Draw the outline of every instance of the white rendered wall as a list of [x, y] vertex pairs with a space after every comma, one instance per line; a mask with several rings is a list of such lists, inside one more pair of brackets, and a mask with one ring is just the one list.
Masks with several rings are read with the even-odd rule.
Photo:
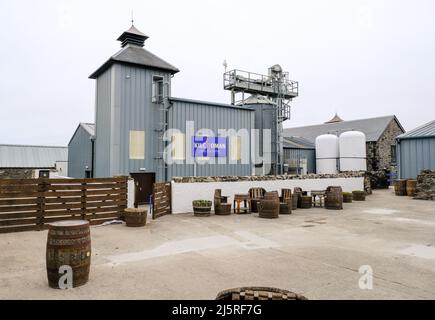
[[288, 188], [301, 187], [304, 191], [319, 190], [324, 190], [329, 186], [341, 186], [344, 192], [350, 192], [356, 190], [364, 190], [364, 177], [352, 177], [348, 178], [332, 178], [310, 179], [279, 180], [261, 181], [247, 181], [225, 182], [209, 182], [187, 183], [178, 183], [172, 182], [172, 209], [173, 213], [181, 213], [192, 212], [192, 200], [209, 200], [213, 201], [214, 189], [222, 189], [222, 195], [230, 196], [229, 201], [233, 204], [234, 194], [247, 194], [250, 187], [262, 187], [269, 191], [277, 190], [281, 194], [281, 188]]

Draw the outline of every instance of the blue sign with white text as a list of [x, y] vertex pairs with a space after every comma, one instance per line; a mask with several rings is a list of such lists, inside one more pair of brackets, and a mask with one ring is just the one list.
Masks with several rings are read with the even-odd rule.
[[194, 136], [192, 143], [192, 149], [193, 157], [227, 157], [227, 137], [218, 137], [198, 136]]

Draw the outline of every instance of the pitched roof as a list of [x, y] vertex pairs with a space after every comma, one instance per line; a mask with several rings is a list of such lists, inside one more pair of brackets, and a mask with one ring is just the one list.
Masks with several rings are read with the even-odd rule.
[[80, 123], [79, 125], [85, 129], [83, 130], [85, 130], [92, 136], [96, 135], [95, 134], [95, 124], [93, 123]]
[[435, 137], [435, 120], [433, 120], [429, 122], [410, 131], [406, 133], [402, 134], [397, 137], [397, 139], [408, 139], [412, 138], [431, 137]]
[[283, 137], [283, 146], [284, 148], [303, 149], [315, 149], [315, 147], [314, 143], [313, 143], [308, 140], [301, 137], [289, 136], [291, 137]]
[[405, 131], [397, 119], [394, 115], [380, 117], [354, 120], [322, 124], [284, 129], [283, 136], [293, 136], [302, 137], [312, 142], [314, 142], [317, 136], [328, 133], [339, 134], [345, 131], [354, 130], [363, 132], [366, 136], [366, 141], [378, 141], [390, 122], [395, 120], [404, 133]]
[[71, 137], [68, 143], [68, 147], [76, 134], [79, 128], [82, 127], [92, 138], [95, 137], [95, 124], [93, 123], [79, 123], [79, 124]]
[[334, 117], [330, 120], [324, 123], [327, 124], [325, 123], [330, 123], [343, 122], [344, 120], [339, 117], [337, 113], [336, 113]]
[[148, 67], [158, 69], [166, 70], [173, 74], [174, 74], [180, 71], [177, 68], [155, 55], [149, 51], [139, 46], [128, 44], [123, 48], [111, 57], [101, 66], [93, 73], [88, 78], [95, 79], [112, 65], [117, 62]]
[[4, 144], [0, 146], [0, 168], [54, 168], [56, 162], [64, 162], [68, 161], [68, 148], [61, 146], [48, 146], [26, 145], [12, 145]]

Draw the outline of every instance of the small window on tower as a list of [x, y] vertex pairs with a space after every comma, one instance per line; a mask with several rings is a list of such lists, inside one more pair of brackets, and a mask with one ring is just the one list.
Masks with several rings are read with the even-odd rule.
[[394, 164], [396, 163], [397, 159], [396, 149], [396, 145], [391, 145], [391, 163]]
[[160, 103], [163, 99], [163, 77], [161, 76], [153, 76], [152, 89], [152, 102]]

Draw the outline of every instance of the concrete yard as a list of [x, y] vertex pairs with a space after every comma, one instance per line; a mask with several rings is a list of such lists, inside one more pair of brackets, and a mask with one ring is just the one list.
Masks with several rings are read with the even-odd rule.
[[[292, 215], [273, 220], [260, 219], [257, 214], [222, 216], [194, 217], [191, 213], [165, 216], [151, 222], [144, 228], [128, 228], [123, 225], [92, 227], [92, 264], [90, 280], [85, 286], [68, 290], [57, 290], [48, 288], [45, 267], [46, 231], [0, 234], [0, 298], [5, 299], [213, 299], [220, 290], [241, 286], [270, 286], [283, 288], [300, 293], [311, 299], [435, 299], [435, 203], [394, 196], [392, 190], [377, 190], [363, 202], [344, 204], [345, 210], [336, 211], [319, 208], [295, 210]], [[359, 289], [359, 267], [367, 264], [373, 269], [373, 290]]]

